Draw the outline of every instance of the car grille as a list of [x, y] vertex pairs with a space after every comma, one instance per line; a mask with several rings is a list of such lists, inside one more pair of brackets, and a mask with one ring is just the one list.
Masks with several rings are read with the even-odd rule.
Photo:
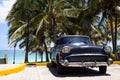
[[107, 57], [105, 56], [70, 56], [66, 58], [69, 62], [100, 62], [107, 61]]
[[94, 48], [73, 48], [75, 49], [71, 49], [70, 53], [72, 54], [73, 53], [75, 54], [82, 53], [80, 54], [85, 53], [103, 53], [103, 50], [102, 49]]

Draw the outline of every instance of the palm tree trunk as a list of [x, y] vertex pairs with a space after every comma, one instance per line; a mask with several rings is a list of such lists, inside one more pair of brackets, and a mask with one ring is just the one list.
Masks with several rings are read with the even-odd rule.
[[28, 58], [29, 46], [29, 32], [30, 20], [30, 14], [28, 9], [27, 11], [26, 11], [28, 15], [27, 22], [28, 23], [26, 29], [25, 27], [26, 40], [26, 49], [25, 58], [25, 62], [24, 60], [25, 63], [28, 62]]
[[28, 58], [29, 46], [29, 32], [27, 31], [29, 31], [27, 27], [30, 25], [28, 25], [25, 30], [26, 38], [26, 46], [25, 59], [24, 63], [25, 61], [25, 63], [28, 62]]
[[26, 49], [25, 55], [25, 59], [24, 63], [30, 62], [28, 60], [28, 49]]
[[41, 62], [43, 62], [43, 50], [41, 53]]
[[35, 62], [37, 62], [37, 53], [36, 51], [35, 58]]
[[25, 59], [24, 63], [27, 63], [28, 61], [28, 51], [26, 51], [25, 54]]
[[47, 47], [45, 42], [44, 40], [44, 44], [46, 56], [46, 62], [49, 62], [48, 54]]
[[[118, 59], [117, 50], [117, 13], [115, 9], [115, 49], [116, 59]], [[117, 6], [116, 3], [117, 5], [117, 0], [116, 0], [115, 5], [116, 6]]]
[[109, 15], [110, 21], [111, 31], [112, 39], [112, 43], [113, 49], [113, 53], [115, 53], [115, 38], [113, 26], [112, 22], [113, 22], [112, 16], [110, 12], [110, 17]]

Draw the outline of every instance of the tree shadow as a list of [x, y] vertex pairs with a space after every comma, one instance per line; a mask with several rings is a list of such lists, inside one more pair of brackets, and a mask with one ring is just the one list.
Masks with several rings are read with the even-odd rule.
[[83, 77], [96, 76], [111, 76], [111, 75], [107, 73], [105, 74], [100, 73], [98, 70], [96, 70], [89, 68], [75, 68], [77, 67], [71, 68], [65, 68], [64, 73], [65, 74], [59, 74], [57, 73], [57, 69], [54, 67], [48, 66], [49, 71], [56, 77]]

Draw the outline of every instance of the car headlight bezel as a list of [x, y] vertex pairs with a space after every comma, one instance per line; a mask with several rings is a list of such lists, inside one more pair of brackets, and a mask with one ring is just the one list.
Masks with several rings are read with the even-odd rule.
[[68, 46], [64, 46], [62, 49], [62, 53], [69, 53], [70, 51], [70, 47]]
[[110, 53], [112, 50], [113, 49], [109, 46], [106, 46], [105, 45], [104, 50], [106, 53]]

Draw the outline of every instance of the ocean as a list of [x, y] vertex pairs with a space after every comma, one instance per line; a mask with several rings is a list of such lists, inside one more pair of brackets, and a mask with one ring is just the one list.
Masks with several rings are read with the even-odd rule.
[[[25, 55], [25, 51], [20, 50], [16, 50], [15, 53], [15, 64], [20, 64], [24, 63]], [[13, 58], [14, 54], [14, 50], [0, 50], [0, 58], [4, 58], [5, 54], [8, 54], [8, 64], [13, 64], [13, 60], [14, 56]], [[30, 62], [35, 62], [35, 56], [36, 54], [34, 53], [30, 54], [29, 53], [28, 60]], [[37, 54], [37, 61], [37, 62], [41, 62], [40, 54]], [[45, 61], [45, 54], [43, 54], [43, 61]]]

